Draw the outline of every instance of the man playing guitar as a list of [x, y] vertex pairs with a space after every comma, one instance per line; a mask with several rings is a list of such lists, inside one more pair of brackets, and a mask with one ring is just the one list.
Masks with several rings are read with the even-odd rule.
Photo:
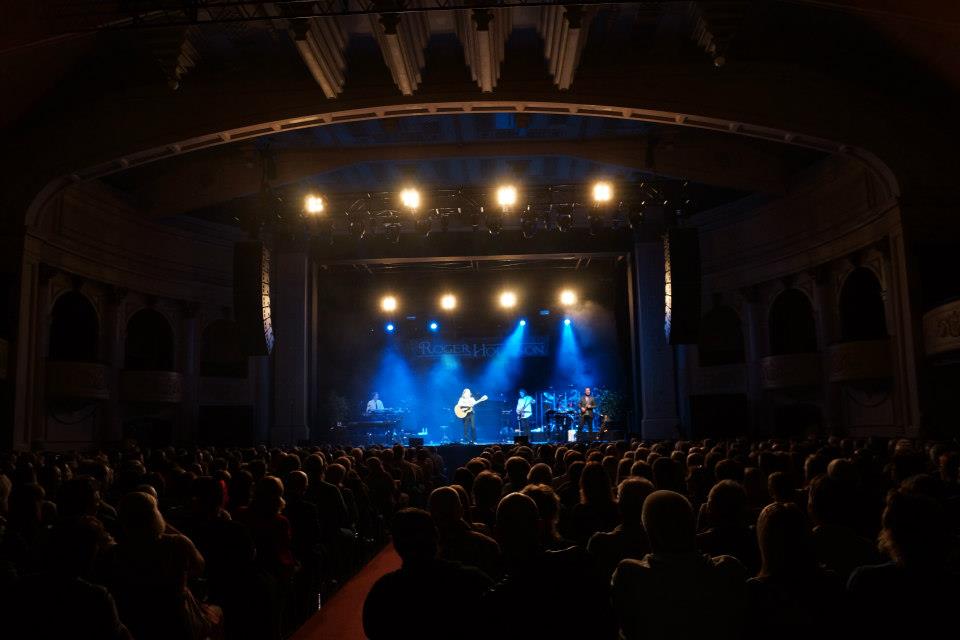
[[535, 402], [534, 398], [526, 393], [525, 389], [520, 389], [516, 409], [518, 424], [517, 432], [521, 435], [529, 435], [529, 430], [530, 420], [533, 414], [533, 405]]
[[476, 429], [474, 407], [477, 404], [488, 399], [485, 395], [478, 399], [474, 398], [469, 388], [465, 388], [454, 409], [455, 415], [463, 420], [463, 440], [473, 444], [476, 442]]
[[580, 416], [579, 425], [579, 430], [582, 434], [585, 431], [593, 431], [593, 427], [594, 411], [596, 407], [596, 400], [591, 394], [591, 390], [588, 386], [585, 390], [579, 401]]

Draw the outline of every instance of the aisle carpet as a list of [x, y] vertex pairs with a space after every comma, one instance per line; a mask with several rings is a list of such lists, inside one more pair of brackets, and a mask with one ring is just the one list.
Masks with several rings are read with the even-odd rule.
[[356, 575], [352, 578], [340, 589], [292, 636], [291, 640], [361, 640], [365, 638], [362, 625], [362, 608], [365, 597], [376, 580], [383, 575], [400, 568], [401, 560], [390, 543], [379, 553]]

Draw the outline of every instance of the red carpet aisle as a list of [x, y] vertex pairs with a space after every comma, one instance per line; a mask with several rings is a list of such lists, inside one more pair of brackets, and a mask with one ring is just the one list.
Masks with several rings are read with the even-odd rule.
[[365, 597], [377, 579], [383, 575], [400, 568], [401, 562], [391, 543], [374, 557], [359, 573], [350, 580], [327, 602], [323, 604], [320, 611], [311, 618], [293, 635], [291, 640], [363, 640], [362, 609]]

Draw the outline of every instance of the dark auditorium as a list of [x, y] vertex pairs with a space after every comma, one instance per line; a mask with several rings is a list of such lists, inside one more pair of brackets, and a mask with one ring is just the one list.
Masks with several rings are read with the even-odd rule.
[[955, 0], [712, 0], [631, 2], [579, 0], [10, 0], [0, 11], [0, 639], [27, 640], [923, 640], [960, 634], [960, 291], [960, 3]]

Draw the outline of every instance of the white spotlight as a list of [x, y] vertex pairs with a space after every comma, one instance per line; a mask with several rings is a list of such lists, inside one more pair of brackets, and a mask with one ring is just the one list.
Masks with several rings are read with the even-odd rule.
[[598, 204], [604, 204], [610, 202], [613, 197], [613, 188], [610, 182], [603, 181], [599, 181], [594, 184], [592, 193], [594, 202]]
[[398, 306], [398, 300], [393, 296], [389, 295], [385, 296], [381, 299], [381, 309], [386, 312], [392, 312], [397, 310]]
[[511, 291], [505, 291], [501, 293], [499, 299], [499, 303], [501, 307], [506, 308], [512, 308], [516, 306], [517, 302], [517, 297], [515, 293]]
[[456, 297], [452, 294], [446, 294], [441, 297], [440, 303], [442, 309], [447, 310], [451, 310], [455, 309], [457, 305], [457, 301]]
[[415, 211], [420, 208], [420, 195], [418, 190], [414, 188], [406, 188], [401, 191], [400, 196], [402, 205], [408, 210]]
[[516, 204], [518, 197], [517, 189], [512, 185], [502, 185], [497, 190], [497, 201], [500, 207], [505, 208], [511, 207]]
[[309, 214], [315, 215], [323, 212], [325, 208], [324, 201], [322, 197], [312, 194], [305, 196], [304, 205], [304, 210]]
[[571, 290], [567, 289], [561, 292], [560, 297], [560, 301], [563, 306], [570, 306], [576, 304], [577, 300], [577, 296], [575, 292]]

